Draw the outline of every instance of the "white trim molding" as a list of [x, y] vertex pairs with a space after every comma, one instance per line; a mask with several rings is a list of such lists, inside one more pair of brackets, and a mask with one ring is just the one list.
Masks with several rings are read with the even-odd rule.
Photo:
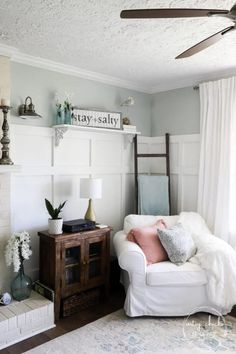
[[11, 61], [56, 72], [72, 76], [103, 83], [109, 85], [128, 89], [144, 93], [151, 94], [198, 85], [201, 82], [218, 79], [224, 77], [229, 77], [235, 75], [236, 71], [236, 68], [230, 68], [215, 72], [210, 73], [196, 77], [189, 77], [180, 79], [173, 81], [167, 80], [154, 86], [146, 85], [130, 80], [126, 80], [97, 72], [92, 71], [54, 61], [48, 59], [30, 55], [21, 51], [16, 47], [10, 46], [0, 43], [0, 56], [10, 57]]
[[0, 43], [0, 55], [3, 56], [9, 57], [11, 60], [12, 58], [18, 51], [19, 50], [15, 47], [10, 46], [3, 44]]
[[99, 82], [106, 84], [129, 89], [145, 93], [151, 93], [149, 88], [141, 85], [132, 81], [122, 79], [108, 75], [92, 71], [87, 70], [70, 65], [65, 64], [54, 61], [47, 59], [34, 56], [21, 52], [18, 48], [5, 45], [0, 43], [0, 55], [9, 57], [13, 62], [15, 62], [28, 65], [69, 75]]
[[55, 125], [52, 127], [55, 131], [55, 146], [58, 146], [64, 135], [68, 130], [73, 130], [93, 132], [98, 132], [112, 134], [119, 134], [123, 135], [128, 136], [126, 143], [130, 142], [130, 144], [133, 140], [134, 135], [141, 135], [141, 133], [139, 132], [126, 131], [121, 129], [122, 130], [119, 130], [104, 128], [90, 127], [74, 125], [69, 125], [63, 124], [61, 125]]

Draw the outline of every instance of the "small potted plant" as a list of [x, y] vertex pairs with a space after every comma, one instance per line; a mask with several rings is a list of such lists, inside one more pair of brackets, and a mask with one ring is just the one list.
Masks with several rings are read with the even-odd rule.
[[45, 204], [48, 212], [51, 217], [48, 220], [49, 233], [52, 234], [57, 235], [62, 233], [62, 230], [63, 220], [59, 215], [66, 202], [67, 201], [65, 201], [57, 207], [59, 208], [54, 208], [50, 202], [46, 199], [45, 200]]

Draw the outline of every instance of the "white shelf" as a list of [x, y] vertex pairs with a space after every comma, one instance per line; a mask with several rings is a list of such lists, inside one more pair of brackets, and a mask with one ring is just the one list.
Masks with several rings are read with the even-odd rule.
[[21, 170], [21, 166], [19, 165], [0, 165], [0, 174], [14, 173], [22, 171]]
[[95, 132], [103, 132], [111, 134], [118, 134], [128, 136], [140, 135], [142, 133], [138, 132], [132, 132], [121, 130], [110, 129], [104, 128], [89, 127], [73, 125], [62, 124], [60, 125], [53, 125], [55, 126], [51, 127], [55, 129], [55, 145], [58, 146], [60, 142], [61, 139], [63, 139], [64, 134], [69, 130], [88, 131]]

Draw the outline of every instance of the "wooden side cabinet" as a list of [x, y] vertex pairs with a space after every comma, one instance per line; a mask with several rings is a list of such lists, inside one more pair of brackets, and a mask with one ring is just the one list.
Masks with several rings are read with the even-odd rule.
[[40, 282], [54, 290], [55, 294], [55, 319], [58, 320], [62, 312], [63, 301], [76, 294], [79, 294], [90, 289], [102, 287], [107, 297], [109, 290], [109, 276], [110, 254], [110, 226], [106, 228], [74, 233], [64, 233], [60, 235], [50, 235], [47, 231], [39, 232], [40, 242], [40, 267], [39, 278]]

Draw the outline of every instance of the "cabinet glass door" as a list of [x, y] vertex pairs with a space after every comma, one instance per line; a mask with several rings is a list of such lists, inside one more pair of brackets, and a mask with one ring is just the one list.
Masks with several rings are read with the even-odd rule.
[[65, 288], [73, 287], [73, 285], [79, 286], [77, 285], [82, 282], [82, 271], [81, 267], [82, 261], [82, 246], [81, 241], [77, 241], [75, 242], [65, 243], [63, 247], [62, 248], [63, 271], [62, 282], [62, 287]]
[[86, 281], [91, 282], [95, 282], [100, 279], [104, 277], [106, 260], [105, 259], [106, 251], [105, 253], [106, 244], [106, 240], [105, 236], [96, 237], [86, 240], [86, 254], [87, 262], [86, 260], [87, 266], [87, 277]]

